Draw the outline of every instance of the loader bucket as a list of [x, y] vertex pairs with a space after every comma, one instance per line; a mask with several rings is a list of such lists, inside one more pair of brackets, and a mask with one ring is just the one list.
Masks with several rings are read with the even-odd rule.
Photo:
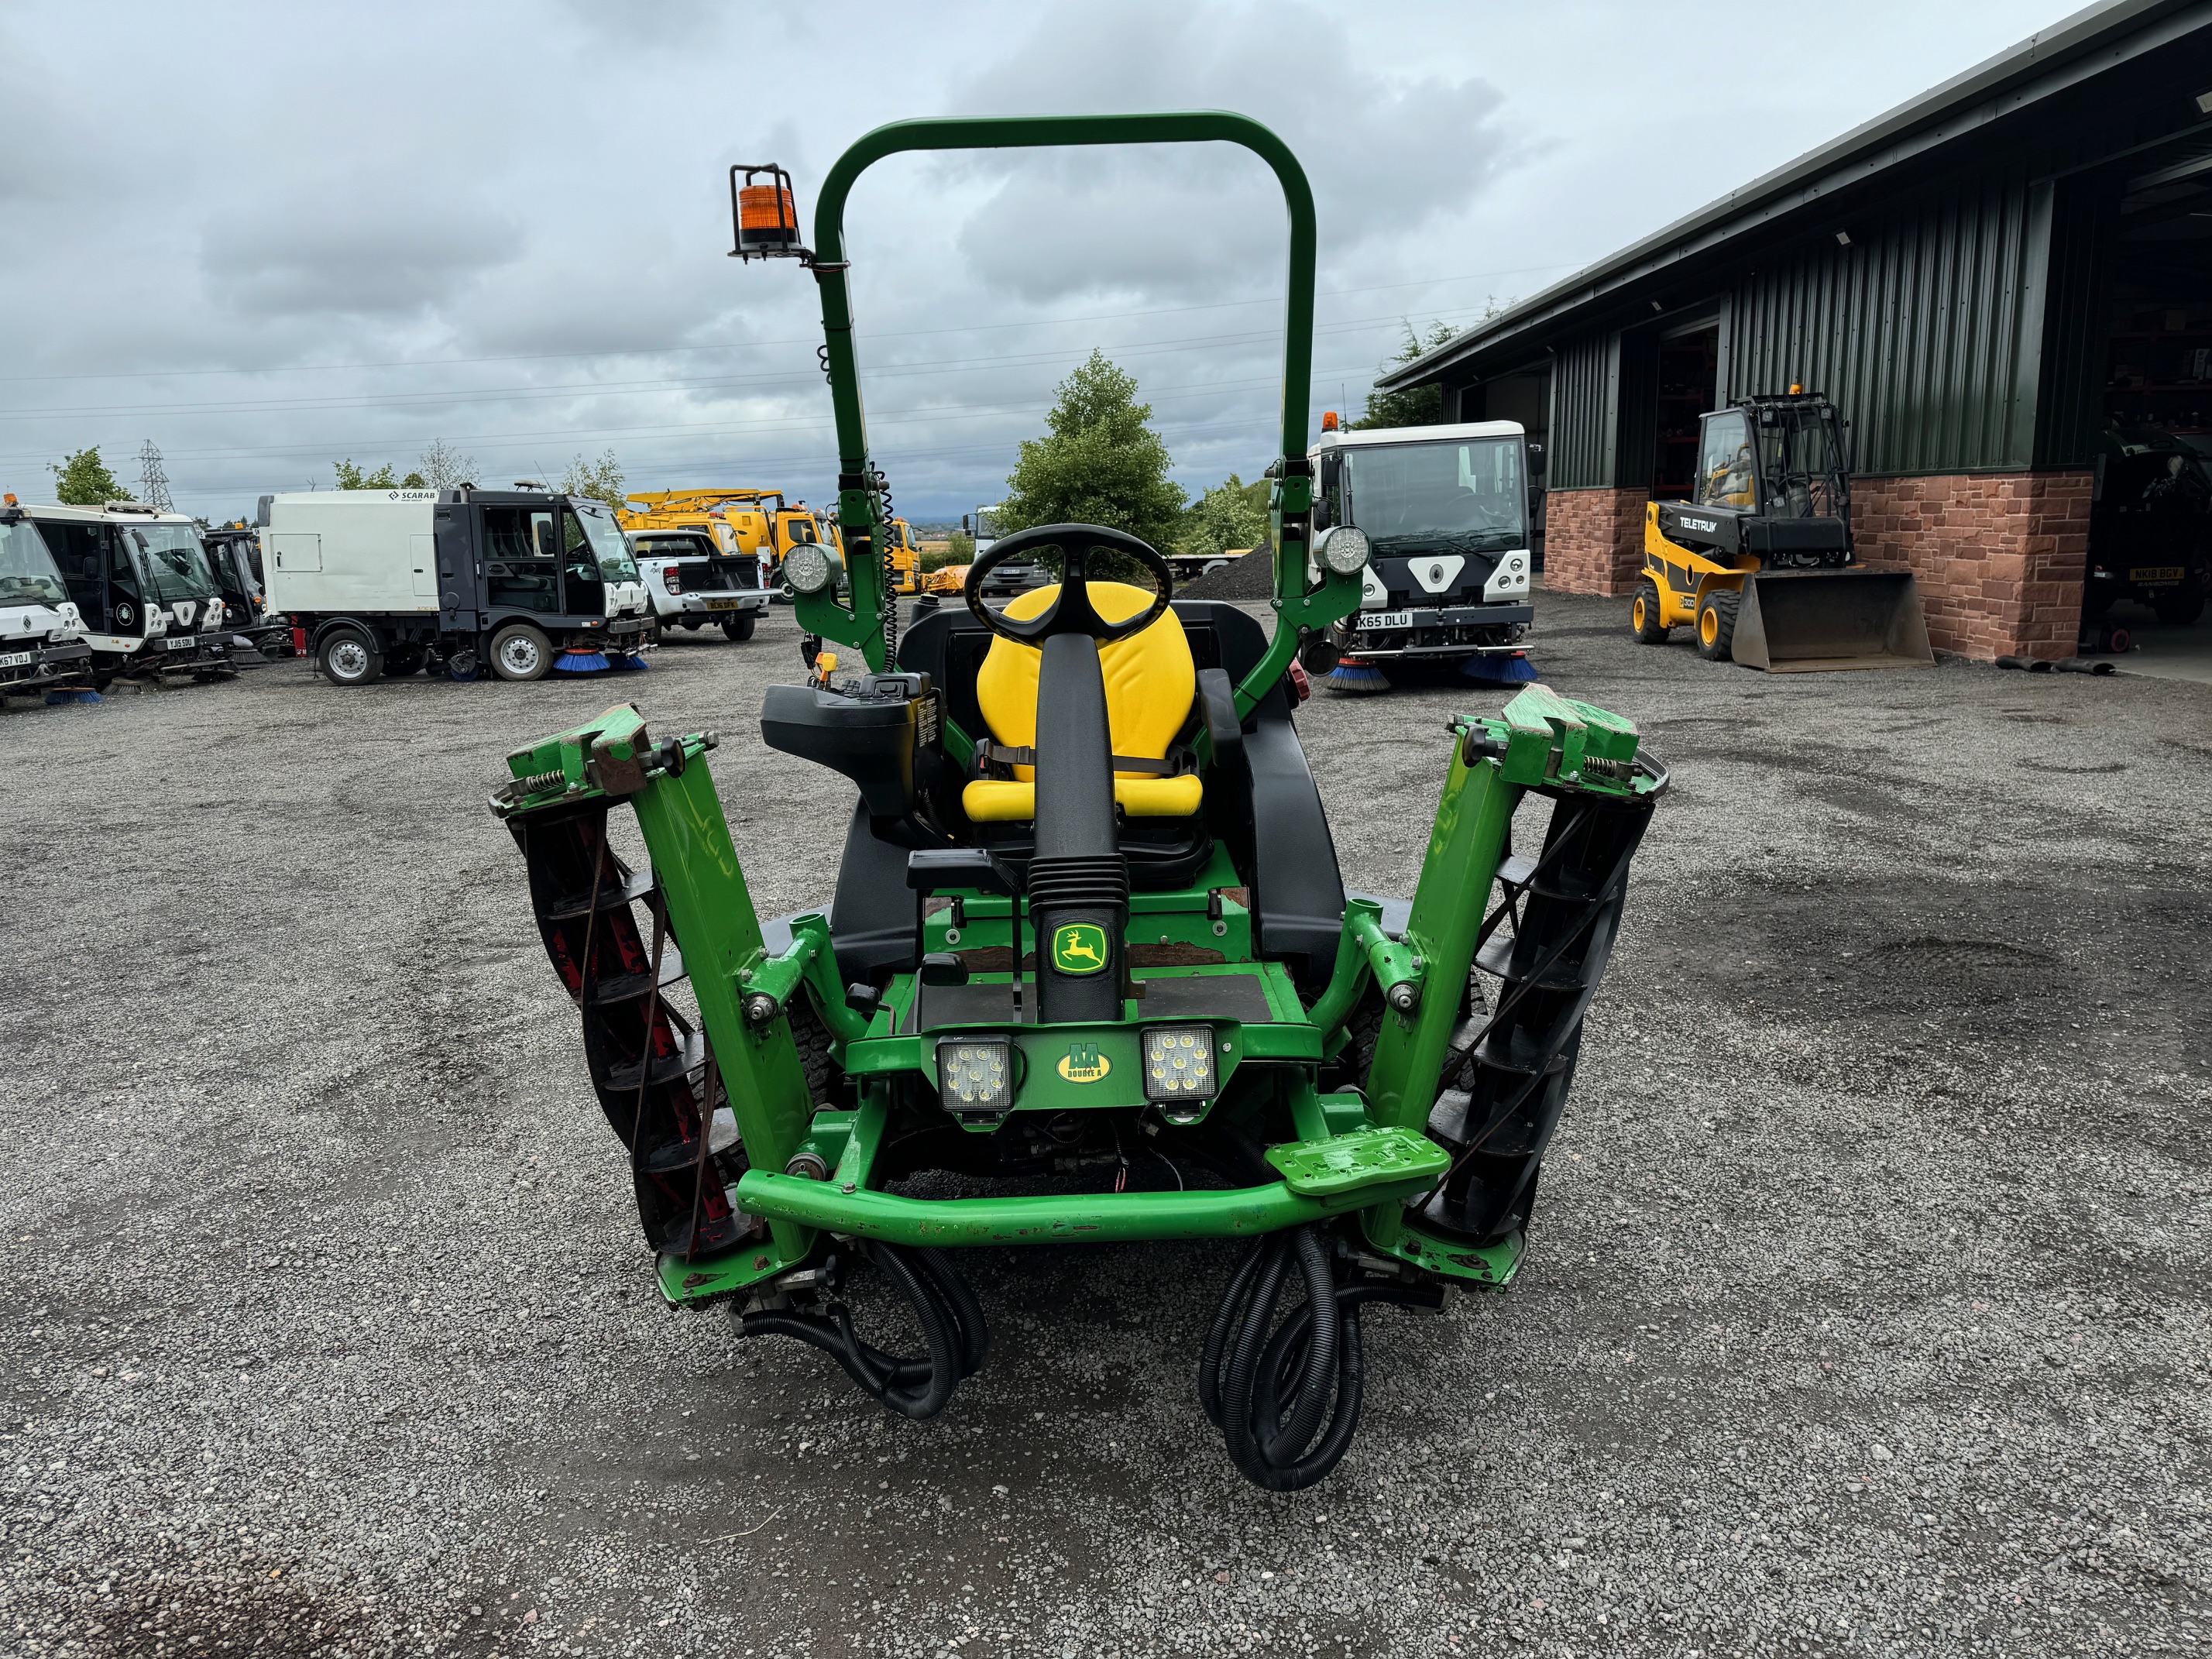
[[1747, 578], [1731, 652], [1735, 660], [1745, 665], [1778, 672], [1933, 666], [1933, 658], [1912, 574], [1855, 568], [1832, 571], [1757, 573]]

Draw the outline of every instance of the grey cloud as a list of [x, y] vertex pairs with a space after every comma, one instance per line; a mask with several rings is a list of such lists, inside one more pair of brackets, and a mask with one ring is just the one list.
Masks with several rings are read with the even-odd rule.
[[330, 200], [273, 199], [247, 215], [203, 228], [201, 265], [210, 295], [234, 311], [267, 316], [333, 314], [378, 318], [418, 314], [453, 302], [491, 271], [522, 258], [526, 246], [525, 224], [518, 216], [481, 200], [427, 204], [390, 199], [366, 202], [342, 192], [337, 211]]
[[[612, 445], [637, 481], [760, 480], [825, 498], [837, 466], [818, 371], [819, 290], [801, 270], [728, 261], [727, 162], [774, 157], [793, 167], [809, 231], [827, 167], [864, 130], [908, 114], [1211, 106], [1251, 111], [1286, 137], [1314, 181], [1322, 222], [1321, 404], [1357, 401], [1401, 313], [1420, 320], [1536, 285], [2046, 22], [2050, 0], [1861, 0], [1862, 24], [1839, 35], [1780, 13], [1740, 49], [1748, 82], [1796, 89], [1723, 149], [1665, 127], [1616, 88], [1641, 82], [1650, 52], [1736, 12], [1579, 0], [1540, 8], [1413, 0], [1388, 7], [1000, 3], [933, 8], [830, 0], [621, 8], [575, 0], [392, 0], [372, 27], [340, 25], [264, 0], [205, 8], [20, 0], [0, 22], [0, 196], [9, 205], [0, 283], [0, 484], [34, 489], [48, 460], [88, 442], [124, 455], [154, 437], [184, 500], [228, 512], [264, 489], [328, 480], [332, 457], [405, 459], [442, 434], [501, 476], [526, 476]], [[1096, 344], [1135, 373], [1192, 486], [1273, 456], [1280, 307], [1211, 308], [1281, 291], [1285, 238], [1279, 199], [1255, 159], [1215, 148], [896, 159], [870, 171], [853, 196], [848, 244], [872, 441], [908, 510], [932, 514], [993, 496], [1060, 379]], [[118, 39], [137, 76], [158, 65], [159, 96], [114, 82]], [[1544, 270], [1401, 289], [1383, 285], [1540, 264]], [[1817, 33], [1820, 75], [1794, 80]], [[1910, 26], [1911, 63], [1880, 44]]]
[[[1053, 113], [1123, 109], [1237, 108], [1267, 121], [1299, 155], [1315, 191], [1325, 258], [1463, 210], [1514, 159], [1515, 149], [1498, 119], [1502, 95], [1480, 77], [1393, 74], [1365, 65], [1344, 14], [1291, 6], [1255, 14], [1165, 5], [1152, 3], [1044, 12], [1028, 40], [963, 86], [956, 101], [966, 113], [1004, 107], [1008, 88], [1020, 88], [1024, 105]], [[1107, 149], [961, 158], [948, 171], [999, 179], [999, 191], [965, 225], [960, 245], [981, 279], [1033, 300], [1115, 290], [1141, 278], [1183, 292], [1197, 283], [1279, 285], [1282, 272], [1261, 255], [1284, 246], [1283, 215], [1275, 183], [1259, 162], [1207, 148]]]

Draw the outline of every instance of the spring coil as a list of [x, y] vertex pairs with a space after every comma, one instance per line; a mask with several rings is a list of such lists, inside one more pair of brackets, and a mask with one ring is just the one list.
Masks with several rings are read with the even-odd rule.
[[557, 787], [565, 787], [566, 774], [559, 769], [518, 778], [512, 786], [513, 793], [517, 796], [524, 796], [542, 793]]
[[894, 531], [895, 507], [887, 478], [880, 469], [872, 469], [870, 483], [878, 499], [878, 525], [881, 547], [879, 586], [883, 602], [883, 629], [885, 669], [894, 668], [899, 629], [895, 568], [890, 539]]

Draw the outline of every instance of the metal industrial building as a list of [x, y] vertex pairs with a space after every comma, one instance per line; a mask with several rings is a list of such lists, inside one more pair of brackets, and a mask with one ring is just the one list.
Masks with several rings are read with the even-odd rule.
[[2160, 428], [2212, 448], [2212, 4], [2206, 0], [2121, 0], [2087, 10], [1510, 308], [1383, 378], [1384, 389], [1440, 385], [1447, 419], [1520, 418], [1547, 445], [1545, 576], [1549, 586], [1608, 595], [1630, 592], [1640, 567], [1645, 502], [1690, 493], [1699, 413], [1744, 396], [1803, 386], [1832, 395], [1852, 425], [1857, 469], [1852, 519], [1863, 560], [1915, 572], [1936, 647], [1969, 656], [2069, 657], [2076, 652], [2107, 428]]

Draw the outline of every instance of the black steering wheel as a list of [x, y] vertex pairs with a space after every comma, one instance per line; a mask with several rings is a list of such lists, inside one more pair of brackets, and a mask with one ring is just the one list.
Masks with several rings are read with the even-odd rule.
[[[1147, 628], [1170, 606], [1174, 574], [1165, 557], [1139, 537], [1095, 524], [1058, 524], [1033, 527], [998, 540], [971, 565], [962, 592], [969, 611], [990, 632], [1019, 643], [1035, 645], [1056, 635], [1085, 635], [1103, 644], [1127, 638]], [[1030, 620], [1012, 619], [983, 604], [981, 584], [985, 574], [1012, 556], [1050, 544], [1061, 550], [1064, 568], [1059, 593], [1042, 615]], [[1089, 550], [1102, 547], [1129, 556], [1153, 575], [1158, 591], [1154, 604], [1139, 616], [1120, 623], [1109, 623], [1099, 616], [1089, 599], [1086, 568]]]

